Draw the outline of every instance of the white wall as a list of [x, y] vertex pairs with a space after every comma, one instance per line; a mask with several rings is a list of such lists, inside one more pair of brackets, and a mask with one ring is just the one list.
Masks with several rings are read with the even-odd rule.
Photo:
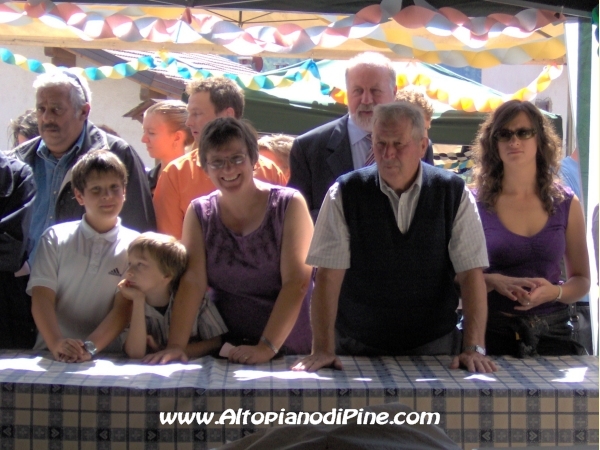
[[[26, 110], [33, 108], [35, 104], [32, 85], [37, 75], [37, 74], [0, 61], [0, 88], [2, 92], [1, 98], [0, 119], [0, 148], [4, 150], [11, 148], [12, 140], [8, 129], [11, 120], [17, 117]], [[43, 62], [50, 62], [48, 58], [44, 56], [43, 48], [20, 46], [10, 46], [6, 48], [14, 53]]]
[[[482, 70], [482, 84], [490, 87], [506, 94], [512, 94], [528, 85], [538, 77], [545, 66], [535, 65], [524, 65], [516, 66], [500, 65], [494, 67]], [[547, 89], [538, 94], [538, 98], [545, 98], [550, 97], [552, 100], [552, 112], [561, 116], [563, 121], [563, 143], [566, 138], [568, 114], [568, 72], [565, 67], [561, 75], [556, 79], [552, 81]]]
[[[88, 81], [92, 92], [92, 105], [90, 120], [97, 125], [104, 124], [110, 126], [124, 139], [134, 147], [148, 168], [154, 166], [154, 161], [149, 158], [144, 145], [140, 141], [142, 133], [141, 124], [137, 121], [121, 116], [142, 102], [139, 98], [140, 85], [127, 79], [117, 80], [107, 79], [100, 81]], [[26, 109], [35, 107], [35, 98], [32, 86], [37, 74], [6, 63], [0, 62], [0, 84], [2, 91], [2, 108], [0, 108], [0, 149], [8, 149], [11, 145], [11, 140], [8, 128], [11, 120], [22, 114]], [[51, 63], [51, 58], [44, 56], [44, 51], [42, 47], [19, 46], [6, 46], [9, 50], [16, 54], [43, 62]], [[77, 66], [84, 68], [98, 65], [89, 60], [77, 57]]]
[[[139, 95], [141, 86], [136, 82], [125, 79], [118, 80], [106, 79], [99, 81], [89, 81], [89, 85], [92, 91], [92, 106], [90, 120], [97, 125], [105, 124], [112, 128], [137, 151], [144, 161], [147, 167], [154, 167], [154, 160], [148, 156], [145, 146], [141, 141], [142, 127], [139, 121], [121, 117], [141, 102]], [[85, 68], [98, 65], [85, 58], [77, 57], [77, 67]]]

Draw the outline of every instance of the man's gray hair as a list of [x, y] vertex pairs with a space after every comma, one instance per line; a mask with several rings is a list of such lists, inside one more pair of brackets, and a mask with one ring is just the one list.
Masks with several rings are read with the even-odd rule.
[[418, 107], [410, 103], [402, 101], [386, 104], [382, 104], [375, 106], [373, 118], [373, 128], [379, 123], [387, 125], [396, 123], [403, 119], [406, 119], [410, 121], [412, 125], [412, 136], [414, 140], [419, 141], [425, 137], [425, 124], [422, 110]]
[[396, 72], [390, 60], [382, 54], [375, 52], [366, 52], [359, 54], [349, 60], [345, 73], [346, 84], [347, 86], [348, 73], [357, 66], [365, 66], [384, 69], [388, 71], [392, 88], [396, 86]]
[[40, 89], [44, 89], [49, 87], [62, 86], [70, 86], [70, 100], [72, 105], [77, 109], [83, 107], [87, 103], [91, 104], [91, 91], [86, 80], [68, 69], [66, 70], [58, 70], [48, 73], [40, 74], [34, 81], [33, 86], [37, 94]]

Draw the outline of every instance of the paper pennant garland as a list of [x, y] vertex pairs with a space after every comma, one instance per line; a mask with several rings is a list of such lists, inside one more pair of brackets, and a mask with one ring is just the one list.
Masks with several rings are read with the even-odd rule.
[[[283, 76], [273, 76], [257, 75], [253, 76], [233, 74], [190, 67], [178, 61], [167, 52], [161, 51], [156, 53], [162, 62], [160, 66], [185, 79], [201, 79], [216, 76], [225, 76], [233, 80], [243, 88], [254, 90], [265, 90], [290, 86], [294, 83], [304, 81], [309, 75], [320, 80], [320, 75], [316, 63], [312, 60], [305, 61], [298, 69]], [[157, 67], [153, 56], [148, 55], [140, 57], [136, 60], [117, 64], [113, 66], [92, 67], [84, 68], [74, 67], [70, 69], [91, 81], [97, 81], [105, 79], [120, 79], [132, 76], [139, 72]], [[18, 66], [25, 70], [37, 73], [46, 73], [57, 70], [57, 66], [50, 63], [43, 63], [34, 59], [28, 59], [21, 55], [16, 54], [5, 48], [0, 48], [0, 59], [5, 63]]]
[[[417, 86], [424, 89], [428, 97], [449, 105], [454, 109], [470, 112], [489, 112], [493, 111], [507, 100], [514, 99], [531, 101], [549, 86], [551, 82], [562, 74], [563, 66], [553, 66], [549, 65], [544, 67], [540, 75], [527, 86], [514, 93], [500, 97], [492, 95], [486, 96], [477, 95], [473, 97], [457, 92], [450, 92], [426, 75], [413, 71], [408, 71], [397, 74], [397, 86], [400, 90], [410, 85]], [[322, 85], [322, 90], [325, 95], [330, 95], [337, 103], [347, 104], [346, 92], [339, 88]], [[412, 64], [408, 62], [407, 67]]]
[[[495, 96], [471, 98], [462, 93], [448, 92], [434, 83], [429, 76], [414, 70], [399, 71], [397, 78], [397, 87], [401, 89], [410, 85], [421, 86], [429, 97], [451, 106], [457, 110], [487, 112], [493, 111], [505, 101], [510, 99], [531, 100], [540, 92], [546, 89], [552, 81], [560, 76], [563, 70], [563, 66], [546, 66], [538, 77], [527, 86], [510, 95], [500, 98]], [[166, 51], [158, 51], [157, 55], [161, 61], [160, 66], [185, 79], [202, 79], [214, 76], [225, 76], [236, 82], [240, 87], [257, 91], [288, 87], [309, 77], [321, 80], [318, 67], [313, 60], [307, 60], [294, 71], [288, 71], [285, 76], [266, 75], [241, 75], [193, 68], [182, 63]], [[132, 76], [138, 72], [157, 67], [153, 56], [147, 55], [135, 60], [110, 66], [79, 68], [72, 68], [72, 70], [92, 81], [107, 79], [121, 79]], [[7, 64], [16, 65], [26, 70], [37, 73], [56, 71], [56, 66], [14, 54], [8, 49], [0, 48], [0, 59]], [[330, 96], [338, 103], [347, 104], [345, 91], [321, 82], [321, 94]], [[407, 63], [407, 68], [415, 66], [411, 63]]]
[[407, 28], [426, 28], [430, 33], [440, 36], [452, 36], [470, 48], [482, 48], [489, 39], [504, 34], [512, 37], [521, 38], [529, 37], [532, 33], [550, 24], [556, 24], [566, 20], [562, 15], [557, 18], [553, 12], [544, 10], [530, 9], [525, 10], [513, 16], [509, 14], [491, 14], [486, 17], [471, 18], [454, 8], [444, 7], [436, 11], [426, 7], [414, 5], [404, 8], [392, 17], [397, 23]]
[[[257, 75], [253, 76], [198, 69], [185, 65], [165, 51], [161, 51], [156, 53], [162, 62], [160, 66], [167, 69], [171, 73], [186, 79], [202, 79], [214, 76], [225, 76], [236, 82], [240, 87], [257, 91], [288, 87], [297, 82], [301, 82], [310, 76], [320, 80], [319, 70], [314, 60], [306, 60], [297, 70], [288, 72], [285, 76], [266, 75]], [[107, 66], [82, 68], [74, 67], [70, 69], [91, 81], [97, 81], [105, 79], [120, 79], [132, 76], [139, 72], [157, 67], [153, 56], [148, 55], [141, 57], [136, 60], [117, 64], [113, 67]], [[34, 59], [28, 59], [21, 55], [15, 54], [5, 48], [0, 48], [0, 59], [5, 63], [18, 66], [25, 70], [37, 73], [46, 73], [57, 70], [57, 66], [50, 63], [42, 63]], [[326, 91], [330, 88], [326, 85], [321, 83]]]
[[[73, 67], [71, 70], [91, 81], [96, 81], [104, 79], [122, 79], [133, 75], [139, 71], [147, 70], [156, 67], [153, 56], [142, 56], [136, 60], [124, 63], [120, 63], [112, 67], [109, 66], [82, 68]], [[20, 55], [16, 55], [6, 48], [0, 48], [0, 59], [5, 63], [18, 66], [26, 70], [37, 73], [48, 73], [57, 69], [57, 66], [50, 63], [45, 63], [32, 59], [28, 59]]]
[[556, 31], [553, 27], [565, 23], [565, 17], [549, 11], [528, 9], [515, 15], [499, 14], [470, 18], [454, 8], [445, 7], [438, 10], [422, 5], [422, 0], [399, 11], [390, 11], [393, 2], [383, 0], [381, 4], [366, 7], [355, 14], [337, 19], [304, 14], [312, 23], [319, 20], [323, 25], [302, 27], [302, 21], [282, 23], [276, 26], [257, 25], [240, 27], [235, 20], [186, 8], [162, 8], [164, 16], [172, 16], [176, 11], [178, 18], [164, 18], [151, 15], [159, 8], [133, 7], [123, 8], [98, 5], [84, 7], [73, 3], [54, 3], [48, 0], [34, 3], [7, 2], [0, 5], [0, 24], [23, 26], [37, 20], [50, 27], [71, 30], [84, 40], [108, 39], [113, 38], [132, 43], [143, 40], [159, 43], [180, 43], [187, 44], [205, 40], [241, 55], [254, 55], [263, 52], [282, 54], [306, 53], [316, 48], [336, 48], [351, 39], [358, 39], [373, 46], [374, 50], [385, 47], [402, 57], [415, 58], [428, 63], [442, 63], [454, 66], [488, 67], [499, 64], [520, 64], [536, 59], [555, 59], [564, 56], [566, 51], [563, 40], [564, 31]]
[[197, 69], [189, 66], [178, 61], [167, 52], [162, 51], [157, 53], [162, 61], [162, 67], [166, 68], [171, 74], [177, 74], [185, 79], [202, 79], [217, 75], [222, 75], [231, 79], [243, 88], [254, 90], [265, 90], [288, 87], [297, 82], [303, 81], [310, 76], [320, 80], [320, 76], [318, 68], [316, 64], [313, 60], [307, 60], [294, 72], [288, 73], [284, 76], [268, 75], [270, 76], [260, 75], [252, 76], [218, 72], [213, 72], [203, 69]]

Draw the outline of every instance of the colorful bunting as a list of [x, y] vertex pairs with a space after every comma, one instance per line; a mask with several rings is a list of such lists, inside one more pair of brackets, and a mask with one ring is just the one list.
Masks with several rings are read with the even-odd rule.
[[375, 50], [385, 48], [402, 57], [419, 59], [424, 62], [484, 68], [499, 64], [522, 64], [535, 59], [555, 59], [563, 57], [566, 51], [563, 40], [565, 17], [549, 11], [528, 9], [515, 15], [499, 14], [470, 18], [453, 8], [446, 7], [435, 10], [418, 0], [412, 5], [398, 11], [393, 2], [383, 0], [381, 4], [366, 7], [355, 14], [339, 18], [302, 14], [312, 26], [302, 27], [303, 21], [287, 22], [283, 19], [277, 26], [248, 23], [242, 28], [234, 18], [228, 19], [225, 13], [208, 13], [204, 10], [175, 7], [170, 8], [105, 6], [101, 5], [82, 6], [72, 3], [54, 3], [48, 0], [32, 3], [10, 2], [0, 3], [0, 24], [18, 27], [38, 21], [49, 27], [69, 30], [84, 40], [115, 39], [131, 43], [144, 40], [159, 43], [191, 44], [204, 40], [240, 55], [253, 55], [265, 52], [280, 54], [294, 54], [310, 52], [317, 48], [333, 48], [348, 44], [353, 39], [361, 40]]
[[[91, 81], [96, 81], [106, 79], [122, 79], [133, 75], [139, 71], [147, 70], [156, 67], [153, 56], [142, 56], [136, 60], [124, 63], [120, 63], [112, 67], [108, 66], [83, 68], [74, 67], [71, 70]], [[6, 48], [0, 48], [0, 59], [5, 63], [18, 66], [26, 70], [37, 73], [48, 73], [57, 69], [57, 66], [50, 63], [42, 63], [34, 59], [28, 59], [20, 55], [16, 55]]]
[[[430, 98], [449, 105], [454, 109], [470, 112], [490, 112], [494, 110], [506, 101], [511, 99], [528, 100], [533, 100], [537, 95], [548, 87], [551, 81], [556, 79], [562, 74], [563, 66], [545, 66], [540, 75], [527, 86], [511, 94], [501, 97], [492, 95], [471, 97], [462, 92], [451, 92], [431, 79], [426, 75], [420, 73], [413, 68], [417, 67], [412, 63], [406, 63], [405, 70], [397, 71], [397, 88], [401, 89], [410, 85], [421, 87]], [[326, 95], [330, 95], [337, 103], [347, 104], [346, 93], [343, 89], [322, 84], [322, 92]]]
[[[225, 76], [233, 80], [242, 88], [256, 91], [287, 87], [311, 77], [321, 81], [318, 65], [312, 60], [307, 60], [294, 71], [287, 71], [284, 76], [270, 75], [257, 75], [253, 76], [209, 71], [188, 66], [180, 62], [171, 54], [161, 50], [157, 55], [161, 62], [157, 64], [152, 55], [142, 56], [136, 60], [117, 64], [113, 67], [107, 66], [70, 69], [94, 82], [105, 79], [121, 79], [132, 76], [139, 72], [160, 66], [185, 79], [202, 79], [214, 76]], [[505, 101], [510, 99], [531, 100], [540, 92], [546, 89], [552, 81], [562, 74], [563, 66], [546, 66], [538, 77], [527, 86], [510, 95], [500, 98], [491, 94], [487, 97], [479, 96], [473, 99], [464, 93], [448, 92], [428, 76], [419, 72], [415, 63], [406, 63], [404, 70], [398, 70], [397, 85], [399, 89], [412, 85], [422, 87], [429, 97], [449, 105], [456, 110], [487, 112], [493, 111]], [[0, 59], [7, 64], [16, 65], [26, 70], [37, 73], [50, 72], [57, 69], [53, 64], [45, 63], [14, 54], [8, 49], [0, 48]], [[321, 93], [329, 96], [339, 103], [346, 104], [346, 91], [320, 81]]]

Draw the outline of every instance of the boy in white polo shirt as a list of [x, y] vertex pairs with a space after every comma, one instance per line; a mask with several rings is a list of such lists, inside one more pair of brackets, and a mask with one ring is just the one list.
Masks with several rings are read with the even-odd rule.
[[122, 162], [112, 153], [101, 149], [84, 155], [74, 166], [72, 172], [72, 182], [76, 199], [86, 210], [82, 220], [58, 224], [46, 229], [41, 238], [27, 289], [32, 298], [32, 311], [39, 333], [34, 349], [49, 349], [56, 360], [66, 362], [82, 362], [90, 359], [100, 350], [120, 351], [122, 343], [114, 340], [126, 326], [131, 313], [131, 304], [115, 291], [127, 267], [127, 247], [140, 233], [121, 226], [119, 216], [125, 200], [125, 188], [127, 181], [127, 171]]

